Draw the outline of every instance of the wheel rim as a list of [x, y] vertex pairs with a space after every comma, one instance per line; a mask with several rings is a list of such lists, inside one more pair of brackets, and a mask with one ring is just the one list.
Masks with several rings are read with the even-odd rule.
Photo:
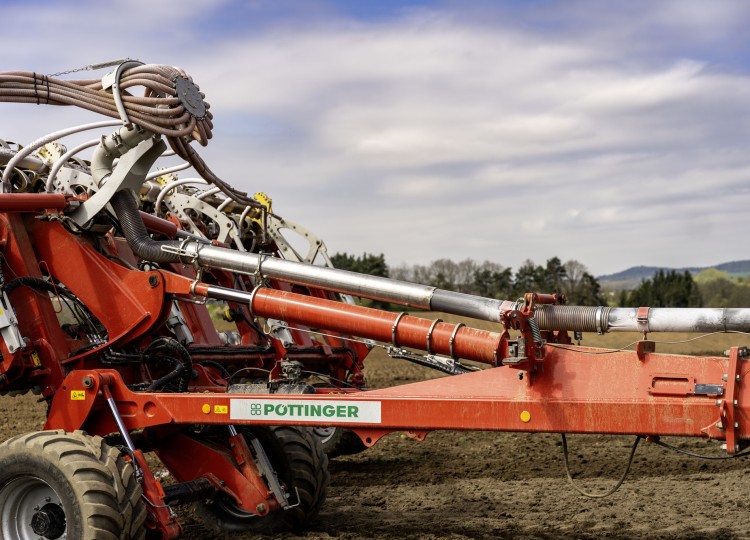
[[13, 479], [0, 488], [0, 514], [2, 538], [12, 538], [20, 540], [59, 539], [67, 538], [64, 510], [59, 496], [49, 484], [34, 476], [24, 476]]
[[234, 518], [243, 520], [259, 518], [257, 515], [246, 511], [238, 507], [232, 499], [227, 496], [218, 496], [214, 499], [213, 503], [223, 510], [222, 511]]
[[313, 434], [320, 440], [321, 444], [325, 444], [329, 442], [334, 436], [337, 428], [335, 427], [313, 427]]

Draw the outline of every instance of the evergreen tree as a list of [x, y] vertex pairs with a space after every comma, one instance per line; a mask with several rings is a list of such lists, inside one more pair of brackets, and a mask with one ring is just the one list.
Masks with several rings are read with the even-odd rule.
[[[702, 307], [702, 300], [700, 291], [689, 271], [680, 272], [673, 270], [666, 272], [660, 269], [652, 279], [645, 280], [627, 296], [626, 302], [630, 306], [671, 307]], [[620, 298], [622, 302], [626, 298]]]
[[510, 268], [501, 269], [492, 269], [485, 266], [474, 271], [472, 293], [483, 297], [501, 299], [509, 299], [512, 295], [513, 289], [512, 276], [512, 272]]
[[331, 262], [335, 268], [366, 274], [384, 277], [388, 277], [388, 268], [383, 254], [377, 255], [365, 253], [362, 256], [356, 257], [347, 253], [336, 253], [331, 258]]
[[[371, 275], [383, 277], [388, 277], [389, 273], [388, 267], [385, 260], [384, 254], [377, 255], [365, 253], [362, 256], [356, 257], [347, 253], [336, 253], [331, 258], [331, 262], [335, 268]], [[362, 304], [373, 308], [386, 310], [390, 308], [390, 303], [377, 300], [363, 299]]]

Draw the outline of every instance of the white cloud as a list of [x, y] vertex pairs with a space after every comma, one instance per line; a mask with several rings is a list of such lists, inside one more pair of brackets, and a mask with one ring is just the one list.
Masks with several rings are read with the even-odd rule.
[[[251, 32], [226, 32], [212, 26], [212, 16], [227, 5], [173, 2], [160, 5], [158, 17], [142, 17], [143, 3], [86, 4], [86, 30], [75, 44], [61, 47], [83, 16], [53, 4], [33, 16], [40, 31], [28, 36], [16, 24], [2, 40], [1, 65], [50, 71], [127, 55], [185, 67], [206, 93], [215, 115], [215, 138], [202, 153], [216, 171], [245, 191], [265, 190], [274, 198], [277, 211], [321, 234], [334, 251], [385, 253], [394, 266], [403, 261], [423, 263], [440, 257], [490, 259], [516, 267], [526, 258], [576, 257], [596, 273], [608, 273], [634, 264], [695, 265], [745, 257], [735, 249], [745, 241], [737, 222], [745, 207], [750, 170], [749, 75], [728, 44], [733, 36], [740, 40], [750, 14], [744, 2], [635, 2], [615, 8], [587, 2], [553, 4], [545, 13], [524, 12], [524, 23], [491, 7], [418, 9], [382, 22], [354, 21], [341, 17], [282, 20]], [[73, 114], [52, 115], [2, 104], [0, 137], [30, 136], [57, 128]], [[32, 16], [30, 8], [15, 7], [10, 14], [15, 21]]]

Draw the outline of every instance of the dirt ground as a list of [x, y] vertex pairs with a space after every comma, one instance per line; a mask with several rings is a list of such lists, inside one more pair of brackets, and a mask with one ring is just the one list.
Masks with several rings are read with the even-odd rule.
[[[300, 536], [285, 534], [278, 538], [330, 539], [407, 538], [459, 540], [467, 538], [570, 539], [651, 538], [655, 539], [750, 538], [750, 461], [746, 458], [723, 461], [705, 461], [682, 456], [645, 442], [639, 447], [629, 477], [619, 491], [607, 499], [587, 499], [570, 487], [564, 473], [560, 435], [457, 432], [434, 432], [422, 443], [394, 433], [359, 455], [338, 458], [330, 462], [331, 484], [325, 505], [309, 531]], [[628, 437], [570, 436], [571, 464], [581, 486], [588, 490], [607, 489], [620, 475], [627, 461], [632, 439]], [[33, 396], [0, 399], [4, 421], [0, 436], [3, 440], [15, 434], [36, 429], [42, 425], [44, 406]], [[401, 384], [433, 376], [423, 368], [377, 355], [369, 360], [368, 377], [374, 386]], [[209, 533], [185, 507], [178, 509], [185, 527], [186, 540], [226, 539], [246, 540], [257, 537], [250, 535], [217, 536]], [[672, 439], [672, 443], [694, 451], [722, 455], [718, 444], [698, 440]]]

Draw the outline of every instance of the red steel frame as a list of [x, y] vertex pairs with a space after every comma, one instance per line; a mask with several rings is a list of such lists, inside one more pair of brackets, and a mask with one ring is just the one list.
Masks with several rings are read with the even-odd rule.
[[[78, 370], [69, 374], [54, 400], [46, 429], [86, 429], [95, 433], [109, 433], [116, 427], [110, 413], [96, 397], [103, 386], [109, 386], [127, 427], [132, 430], [173, 424], [330, 425], [323, 417], [320, 422], [276, 419], [264, 421], [237, 418], [233, 411], [240, 401], [260, 402], [292, 400], [344, 404], [348, 401], [380, 403], [382, 420], [377, 425], [347, 421], [336, 424], [354, 429], [371, 445], [384, 434], [394, 431], [421, 433], [440, 429], [693, 436], [727, 440], [731, 448], [746, 436], [750, 391], [741, 382], [748, 369], [738, 347], [731, 350], [730, 358], [698, 357], [650, 353], [640, 358], [635, 352], [623, 351], [596, 357], [548, 346], [543, 366], [532, 386], [521, 380], [514, 369], [503, 367], [384, 389], [345, 394], [311, 395], [183, 394], [132, 392], [124, 385], [118, 372], [113, 370]], [[695, 384], [712, 384], [722, 389], [721, 394], [695, 395]], [[85, 391], [85, 400], [71, 401], [70, 391]], [[586, 353], [599, 350], [582, 348]]]
[[[406, 431], [418, 439], [437, 429], [695, 436], [726, 440], [728, 452], [736, 452], [747, 437], [749, 390], [744, 382], [748, 369], [744, 349], [734, 347], [728, 358], [669, 355], [653, 353], [650, 347], [599, 354], [600, 350], [550, 343], [537, 352], [531, 343], [532, 359], [509, 366], [500, 365], [508, 355], [510, 340], [507, 331], [494, 332], [364, 308], [283, 290], [259, 289], [253, 292], [250, 307], [254, 316], [279, 319], [319, 329], [344, 333], [482, 362], [496, 367], [476, 372], [385, 389], [351, 393], [303, 395], [270, 395], [226, 394], [224, 386], [203, 379], [190, 393], [134, 392], [125, 385], [138, 379], [138, 373], [103, 368], [96, 361], [96, 349], [68, 358], [74, 348], [60, 330], [49, 300], [22, 289], [14, 293], [13, 304], [21, 320], [33, 320], [23, 331], [31, 340], [29, 350], [45, 358], [41, 364], [29, 351], [10, 353], [3, 343], [3, 371], [19, 380], [44, 381], [43, 394], [53, 398], [45, 429], [83, 429], [92, 434], [105, 435], [119, 430], [106, 400], [111, 397], [127, 430], [143, 430], [143, 436], [179, 482], [204, 477], [234, 498], [242, 509], [262, 515], [279, 507], [258, 474], [243, 436], [227, 437], [228, 445], [222, 449], [186, 435], [183, 428], [192, 425], [331, 425], [331, 419], [253, 418], [244, 411], [254, 404], [263, 411], [267, 405], [301, 412], [306, 404], [343, 410], [366, 405], [377, 411], [377, 419], [339, 418], [335, 425], [355, 430], [368, 446], [391, 431]], [[40, 265], [77, 295], [106, 326], [112, 343], [138, 343], [167, 316], [171, 297], [187, 299], [209, 294], [210, 286], [172, 271], [132, 271], [108, 259], [57, 224], [13, 213], [0, 215], [0, 241], [7, 264], [20, 274], [41, 277]], [[144, 491], [150, 502], [150, 527], [160, 530], [164, 538], [177, 538], [180, 526], [159, 503], [165, 496], [158, 481], [152, 476], [140, 451], [133, 456], [144, 471]], [[530, 313], [512, 311], [506, 325], [526, 332], [528, 325], [520, 322]], [[58, 208], [67, 203], [68, 199], [45, 198], [43, 203]], [[19, 198], [18, 212], [30, 212], [33, 203]], [[553, 342], [570, 343], [564, 336], [549, 336]], [[556, 299], [540, 295], [546, 302]]]

